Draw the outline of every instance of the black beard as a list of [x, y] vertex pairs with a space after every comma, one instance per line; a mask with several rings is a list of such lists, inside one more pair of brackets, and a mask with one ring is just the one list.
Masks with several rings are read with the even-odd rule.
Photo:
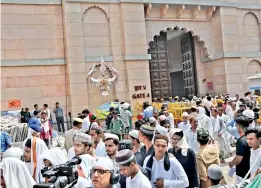
[[109, 157], [115, 155], [116, 151], [115, 151], [111, 154], [107, 153], [109, 152], [107, 150], [106, 152]]

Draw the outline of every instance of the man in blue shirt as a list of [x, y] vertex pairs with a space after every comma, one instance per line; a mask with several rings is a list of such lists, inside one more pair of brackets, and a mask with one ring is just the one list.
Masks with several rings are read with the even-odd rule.
[[235, 137], [235, 139], [239, 139], [240, 137], [240, 136], [237, 129], [235, 122], [234, 118], [230, 123], [229, 121], [226, 131], [231, 134], [231, 135]]
[[143, 112], [143, 118], [148, 118], [153, 117], [153, 110], [154, 108], [148, 103], [150, 102], [144, 102], [143, 107], [144, 111]]
[[0, 132], [1, 146], [1, 152], [5, 152], [9, 147], [11, 147], [12, 142], [12, 138], [11, 137], [8, 133], [0, 131], [2, 132]]
[[28, 123], [28, 126], [32, 129], [37, 132], [41, 132], [42, 131], [41, 124], [40, 120], [38, 116], [39, 115], [39, 111], [34, 110], [36, 111], [34, 111], [34, 116], [31, 118], [30, 119]]

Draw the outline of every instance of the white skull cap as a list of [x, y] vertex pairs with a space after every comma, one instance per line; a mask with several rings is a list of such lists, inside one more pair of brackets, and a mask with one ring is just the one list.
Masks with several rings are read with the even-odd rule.
[[159, 121], [163, 121], [166, 120], [166, 116], [164, 115], [160, 115], [159, 117]]
[[168, 131], [165, 127], [158, 125], [156, 126], [156, 130], [159, 134], [160, 132], [160, 135], [164, 135], [167, 136], [168, 132]]
[[186, 112], [183, 112], [182, 115], [182, 117], [188, 117], [190, 115]]
[[119, 137], [115, 134], [110, 133], [106, 133], [105, 135], [105, 139], [109, 139], [108, 138], [119, 140]]
[[129, 103], [125, 102], [122, 106], [124, 109], [128, 109], [130, 105]]
[[249, 109], [245, 109], [247, 110], [244, 110], [242, 114], [246, 116], [251, 119], [254, 119], [255, 116], [253, 111]]
[[139, 135], [138, 137], [139, 133], [139, 131], [137, 130], [133, 130], [129, 132], [129, 135], [137, 139], [138, 139]]
[[99, 157], [94, 165], [94, 169], [96, 167], [102, 167], [107, 170], [114, 170], [114, 164], [112, 160], [110, 158], [106, 157]]

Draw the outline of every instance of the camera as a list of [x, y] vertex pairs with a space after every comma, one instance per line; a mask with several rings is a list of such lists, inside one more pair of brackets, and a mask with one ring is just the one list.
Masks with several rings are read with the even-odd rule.
[[41, 173], [44, 178], [48, 179], [48, 182], [46, 183], [35, 184], [33, 188], [68, 188], [73, 187], [73, 185], [77, 183], [78, 175], [76, 168], [73, 166], [81, 163], [81, 158], [78, 157], [74, 157], [74, 158], [67, 162], [63, 164], [50, 167], [43, 167], [45, 168], [41, 169]]

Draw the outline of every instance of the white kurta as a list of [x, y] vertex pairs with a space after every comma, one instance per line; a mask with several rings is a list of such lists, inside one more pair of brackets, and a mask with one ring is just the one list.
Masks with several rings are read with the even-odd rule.
[[225, 113], [228, 115], [231, 110], [232, 112], [232, 108], [228, 103], [225, 109]]
[[74, 146], [72, 147], [68, 150], [68, 152], [67, 159], [70, 160], [75, 156]]
[[213, 107], [213, 103], [212, 102], [207, 100], [205, 103], [204, 103], [206, 107], [210, 112], [211, 110], [210, 109], [212, 105]]
[[178, 128], [183, 130], [183, 132], [188, 131], [191, 127], [191, 126], [189, 122], [185, 123], [184, 122], [180, 122], [178, 125]]
[[91, 187], [92, 185], [91, 177], [90, 176], [90, 172], [93, 167], [95, 162], [96, 162], [96, 159], [90, 155], [88, 154], [83, 154], [85, 155], [80, 155], [80, 157], [82, 160], [82, 162], [80, 164], [81, 167], [85, 177], [80, 177], [79, 180], [75, 186], [75, 188], [82, 188]]
[[[211, 119], [213, 127], [213, 138], [217, 141], [219, 142], [220, 146], [220, 153], [222, 158], [228, 157], [229, 153], [230, 153], [229, 148], [226, 143], [225, 136], [226, 127], [222, 119], [218, 116], [216, 118], [212, 117]], [[218, 135], [221, 134], [221, 136]]]
[[251, 170], [251, 176], [254, 176], [256, 172], [258, 169], [259, 168], [261, 167], [261, 147], [257, 148], [259, 149], [253, 150], [253, 148], [251, 148], [250, 164], [250, 169], [253, 165], [253, 168]]
[[133, 178], [129, 177], [126, 178], [126, 188], [150, 188], [152, 187], [150, 182], [148, 178], [139, 170], [139, 171]]
[[208, 131], [210, 136], [212, 137], [213, 135], [213, 128], [212, 123], [210, 117], [206, 116], [208, 115], [203, 114], [199, 114], [197, 117], [198, 122], [198, 126], [199, 130], [201, 128]]
[[100, 141], [97, 146], [94, 150], [94, 155], [98, 157], [106, 157], [107, 155], [106, 151], [105, 144], [104, 142]]
[[[41, 162], [39, 157], [46, 151], [48, 150], [48, 149], [45, 143], [42, 139], [38, 138], [35, 137], [37, 139], [36, 142], [36, 156], [37, 160], [36, 165], [36, 183], [39, 183], [44, 180], [41, 174], [42, 162]], [[32, 148], [31, 157], [31, 161], [30, 163], [26, 163], [26, 165], [28, 168], [29, 172], [30, 172], [32, 176], [34, 172], [33, 168], [34, 169], [33, 150]], [[33, 148], [33, 141], [34, 137], [32, 137], [31, 138], [31, 144]], [[25, 143], [28, 138], [23, 142]], [[24, 143], [23, 146], [24, 148]]]
[[67, 153], [66, 153], [60, 148], [53, 148], [51, 149], [50, 149], [44, 152], [39, 158], [40, 159], [41, 159], [43, 163], [44, 158], [45, 159], [49, 160], [52, 164], [53, 166], [62, 164], [67, 162]]
[[[168, 159], [170, 160], [170, 168], [167, 172], [164, 168], [164, 158], [158, 161], [153, 156], [153, 163], [151, 173], [151, 181], [152, 187], [156, 187], [152, 184], [159, 179], [164, 179], [164, 188], [184, 188], [189, 186], [189, 182], [186, 174], [182, 166], [177, 159], [173, 157]], [[143, 166], [143, 168], [147, 169], [146, 168], [147, 163], [151, 155], [149, 155], [149, 156], [145, 158]]]
[[174, 117], [172, 113], [168, 113], [170, 114], [166, 117], [167, 121], [168, 119], [170, 123], [170, 128], [174, 128]]
[[51, 112], [49, 108], [47, 108], [46, 111], [48, 119], [51, 119]]
[[223, 121], [227, 127], [228, 124], [228, 122], [229, 124], [231, 120], [229, 116], [225, 114], [222, 114], [222, 116], [219, 116]]
[[189, 130], [185, 132], [185, 137], [189, 145], [190, 149], [191, 149], [196, 153], [199, 151], [200, 147], [200, 146], [197, 140], [197, 131], [193, 132], [190, 128]]
[[32, 187], [36, 184], [30, 173], [27, 168], [24, 162], [16, 158], [12, 157], [8, 157], [8, 158], [3, 159], [1, 163], [1, 167], [3, 170], [3, 174], [2, 174], [5, 180], [6, 187], [9, 188], [22, 188], [20, 187], [27, 188], [34, 188]]
[[[232, 139], [232, 135], [227, 131], [224, 132], [225, 144], [226, 144], [229, 151], [230, 153], [231, 149], [230, 142]], [[225, 124], [225, 125], [227, 129], [228, 125], [231, 121], [230, 117], [228, 115], [224, 114], [221, 115], [223, 116], [219, 116], [223, 121]]]
[[89, 130], [90, 123], [89, 116], [85, 117], [83, 120], [82, 127], [81, 131], [85, 132]]

